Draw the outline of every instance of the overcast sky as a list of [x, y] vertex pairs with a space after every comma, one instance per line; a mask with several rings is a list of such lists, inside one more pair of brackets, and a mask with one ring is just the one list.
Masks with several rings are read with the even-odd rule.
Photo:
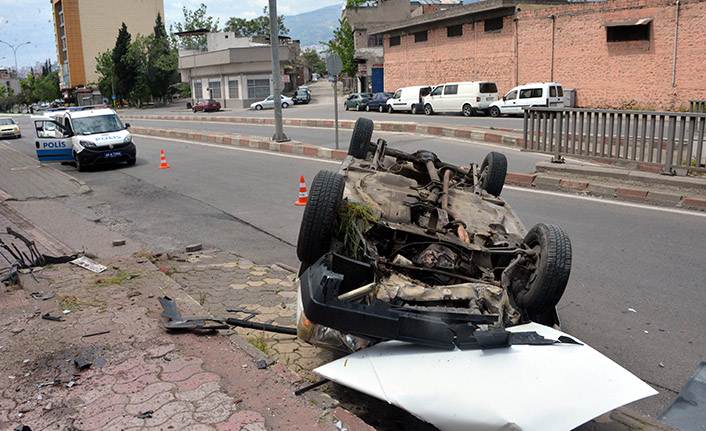
[[[50, 58], [53, 63], [57, 61], [50, 0], [0, 0], [0, 39], [15, 46], [28, 41], [32, 44], [22, 46], [17, 49], [17, 62], [20, 69], [24, 66], [34, 66], [37, 61], [41, 63]], [[164, 0], [167, 29], [170, 23], [181, 21], [183, 17], [182, 6], [195, 10], [201, 3], [206, 3], [208, 14], [220, 19], [221, 26], [229, 17], [253, 18], [261, 14], [263, 8], [268, 4], [268, 0], [182, 0], [176, 1]], [[278, 14], [293, 15], [340, 3], [344, 0], [277, 0]], [[5, 44], [0, 43], [0, 67], [14, 66], [13, 50]], [[82, 4], [91, 0], [81, 0]]]

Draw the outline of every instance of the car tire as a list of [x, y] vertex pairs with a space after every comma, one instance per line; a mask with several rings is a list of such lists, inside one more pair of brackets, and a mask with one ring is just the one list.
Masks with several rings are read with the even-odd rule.
[[297, 245], [297, 255], [302, 264], [303, 268], [308, 267], [329, 251], [331, 240], [333, 236], [340, 203], [342, 199], [345, 184], [343, 176], [334, 172], [322, 170], [314, 177], [301, 223]]
[[136, 158], [132, 159], [130, 159], [126, 162], [128, 166], [132, 166], [136, 164]]
[[356, 111], [360, 111], [360, 106], [358, 103], [356, 106]]
[[356, 120], [348, 149], [348, 154], [357, 159], [365, 159], [369, 151], [374, 125], [373, 121], [367, 118], [360, 117]]
[[380, 105], [379, 107], [379, 111], [380, 113], [384, 112], [385, 109], [383, 105]]
[[290, 105], [286, 102], [283, 102], [282, 104], [282, 108], [286, 108]]
[[192, 113], [196, 113], [196, 109], [192, 108]]
[[462, 112], [464, 116], [469, 117], [473, 115], [475, 115], [475, 109], [469, 104], [465, 104], [462, 108]]
[[413, 104], [411, 108], [411, 114], [416, 115], [418, 113], [417, 108], [418, 110], [417, 106], [418, 106], [417, 104]]
[[563, 229], [555, 225], [541, 223], [534, 226], [527, 234], [524, 241], [527, 246], [538, 254], [534, 272], [530, 276], [529, 282], [524, 290], [517, 292], [513, 292], [516, 304], [533, 314], [542, 314], [557, 304], [564, 292], [569, 280], [572, 260], [572, 251], [570, 239]]
[[262, 106], [258, 104], [258, 105], [255, 106], [255, 109], [258, 110], [258, 111], [263, 109], [263, 107]]
[[370, 110], [370, 106], [368, 105], [366, 105], [365, 110], [367, 112], [371, 111]]
[[490, 116], [495, 118], [500, 116], [501, 114], [500, 109], [496, 106], [491, 106], [489, 110], [489, 112]]
[[390, 105], [389, 104], [387, 110], [390, 114], [394, 113], [394, 108]]
[[78, 153], [74, 153], [74, 160], [76, 168], [78, 172], [85, 172], [86, 170], [86, 166], [80, 162], [80, 160], [77, 154]]
[[481, 166], [480, 172], [481, 178], [480, 184], [483, 189], [493, 196], [499, 196], [503, 188], [507, 171], [507, 161], [504, 154], [496, 152], [490, 152], [485, 158]]
[[349, 109], [349, 108], [347, 104], [344, 104], [344, 108], [347, 112]]
[[424, 113], [427, 115], [432, 115], [434, 112], [432, 107], [430, 104], [426, 104], [424, 107]]

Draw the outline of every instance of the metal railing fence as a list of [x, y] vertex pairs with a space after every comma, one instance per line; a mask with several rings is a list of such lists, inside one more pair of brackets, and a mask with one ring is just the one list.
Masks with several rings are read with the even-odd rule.
[[706, 100], [689, 100], [690, 108], [689, 112], [700, 113], [706, 113]]
[[553, 154], [555, 162], [562, 160], [564, 155], [611, 161], [629, 161], [658, 166], [666, 173], [679, 173], [686, 174], [688, 170], [706, 172], [706, 164], [704, 148], [704, 134], [706, 127], [706, 114], [694, 113], [660, 112], [559, 108], [547, 108], [534, 107], [524, 109], [524, 150]]

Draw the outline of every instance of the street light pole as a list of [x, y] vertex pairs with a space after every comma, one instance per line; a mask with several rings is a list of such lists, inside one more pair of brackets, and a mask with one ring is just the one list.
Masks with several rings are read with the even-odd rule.
[[0, 43], [7, 45], [13, 50], [15, 66], [15, 71], [18, 76], [19, 76], [19, 72], [17, 62], [16, 52], [21, 46], [26, 45], [31, 43], [28, 41], [20, 44], [15, 47], [15, 46], [7, 42], [0, 40]]
[[275, 133], [272, 140], [279, 142], [287, 141], [290, 139], [284, 134], [282, 120], [282, 103], [280, 95], [281, 93], [280, 80], [279, 43], [279, 32], [276, 5], [276, 0], [269, 0], [270, 30], [271, 53], [272, 61], [273, 90], [275, 122]]

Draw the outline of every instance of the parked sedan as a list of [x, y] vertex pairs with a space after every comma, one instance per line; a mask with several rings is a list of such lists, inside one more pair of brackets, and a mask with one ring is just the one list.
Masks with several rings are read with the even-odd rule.
[[8, 137], [21, 138], [21, 132], [19, 126], [15, 123], [13, 119], [9, 118], [0, 118], [0, 137], [4, 138]]
[[386, 109], [386, 101], [392, 97], [393, 93], [385, 92], [381, 92], [379, 93], [374, 93], [372, 97], [368, 102], [365, 108], [366, 111], [377, 110], [380, 112], [384, 112]]
[[218, 101], [211, 99], [207, 99], [205, 100], [201, 100], [196, 103], [192, 108], [193, 112], [201, 111], [205, 112], [214, 111], [218, 111], [221, 109], [221, 105]]
[[[256, 110], [269, 109], [274, 108], [274, 96], [271, 95], [265, 99], [261, 101], [255, 102], [250, 105], [250, 108]], [[292, 98], [281, 95], [281, 104], [282, 108], [286, 108], [289, 106], [294, 104]]]
[[344, 103], [345, 110], [354, 109], [358, 111], [365, 110], [368, 102], [371, 98], [373, 94], [367, 93], [352, 93]]

